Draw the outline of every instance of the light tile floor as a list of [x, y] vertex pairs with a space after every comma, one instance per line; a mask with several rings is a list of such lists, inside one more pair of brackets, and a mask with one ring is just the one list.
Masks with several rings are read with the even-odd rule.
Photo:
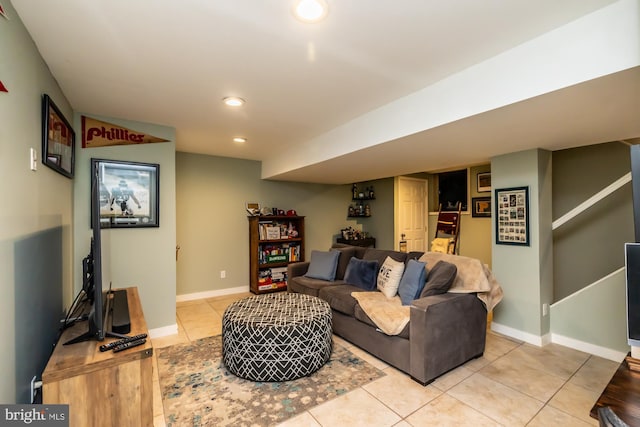
[[[486, 347], [483, 357], [473, 360], [441, 377], [425, 388], [401, 372], [336, 336], [335, 341], [348, 347], [353, 353], [386, 372], [386, 376], [312, 409], [280, 424], [281, 427], [386, 426], [560, 426], [598, 426], [597, 421], [589, 417], [590, 410], [619, 365], [615, 362], [554, 344], [540, 348], [488, 331]], [[157, 348], [187, 342], [208, 336], [221, 334], [223, 312], [231, 302], [253, 294], [248, 293], [177, 303], [178, 335], [153, 339], [153, 345]], [[159, 385], [156, 360], [154, 356], [154, 427], [165, 426]]]

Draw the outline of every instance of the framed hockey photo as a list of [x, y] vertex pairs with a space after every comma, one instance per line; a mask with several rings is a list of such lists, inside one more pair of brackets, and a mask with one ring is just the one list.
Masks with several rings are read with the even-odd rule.
[[45, 165], [68, 178], [74, 178], [75, 144], [75, 134], [72, 127], [59, 109], [48, 95], [44, 93], [42, 104], [42, 148], [41, 161]]
[[92, 175], [92, 181], [98, 179], [98, 184], [100, 204], [100, 220], [101, 228], [125, 228], [148, 227], [159, 227], [159, 165], [124, 161], [97, 159], [91, 158], [91, 170], [97, 170], [97, 176]]
[[496, 239], [496, 244], [501, 244], [530, 246], [529, 227], [529, 218], [528, 187], [519, 187], [515, 188], [495, 189], [495, 196]]

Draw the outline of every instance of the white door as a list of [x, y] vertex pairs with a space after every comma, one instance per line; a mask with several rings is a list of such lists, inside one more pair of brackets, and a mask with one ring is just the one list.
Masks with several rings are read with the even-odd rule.
[[398, 220], [396, 241], [396, 249], [400, 248], [400, 241], [406, 241], [407, 247], [407, 252], [414, 251], [426, 251], [428, 246], [427, 229], [428, 222], [427, 197], [427, 181], [422, 179], [399, 177], [398, 182]]

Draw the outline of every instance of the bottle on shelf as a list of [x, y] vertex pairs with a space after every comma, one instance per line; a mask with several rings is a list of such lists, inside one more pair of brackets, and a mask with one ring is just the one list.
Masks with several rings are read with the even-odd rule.
[[369, 189], [368, 194], [368, 196], [370, 199], [374, 199], [375, 197], [374, 191], [374, 187], [372, 185]]
[[352, 197], [353, 199], [357, 199], [359, 194], [358, 191], [357, 184], [354, 183], [352, 187]]

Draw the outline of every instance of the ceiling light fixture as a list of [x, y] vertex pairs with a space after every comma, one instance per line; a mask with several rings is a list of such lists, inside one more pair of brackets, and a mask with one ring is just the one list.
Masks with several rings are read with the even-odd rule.
[[244, 143], [248, 140], [246, 138], [242, 137], [234, 137], [233, 140], [236, 143]]
[[296, 0], [293, 11], [295, 17], [303, 22], [312, 23], [318, 22], [325, 18], [328, 12], [328, 6], [325, 0]]
[[226, 106], [237, 107], [244, 105], [245, 101], [244, 99], [237, 97], [226, 97], [222, 99]]

